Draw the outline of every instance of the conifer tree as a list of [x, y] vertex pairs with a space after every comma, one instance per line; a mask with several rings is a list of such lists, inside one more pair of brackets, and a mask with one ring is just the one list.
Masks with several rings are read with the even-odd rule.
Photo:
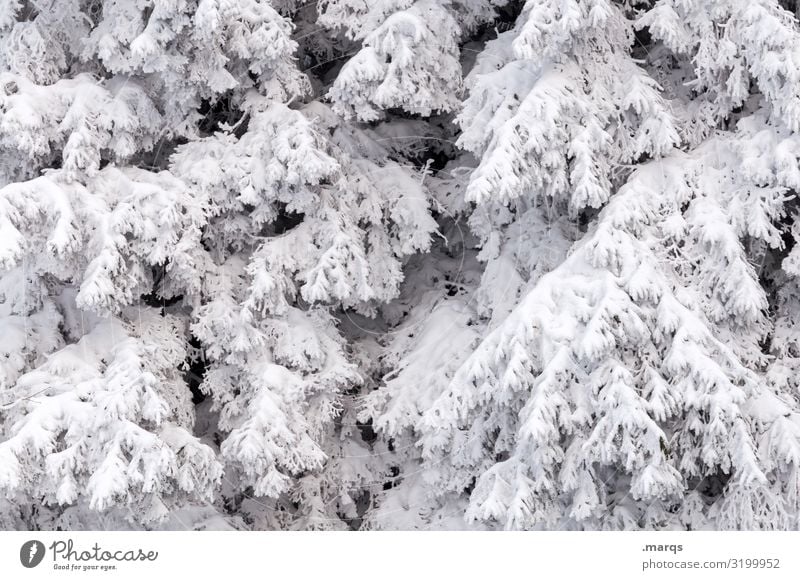
[[0, 523], [2, 529], [798, 529], [800, 525], [800, 337], [800, 210], [800, 27], [792, 0], [322, 0], [8, 0], [0, 5]]
[[[429, 216], [425, 192], [375, 145], [369, 157], [351, 158], [369, 137], [351, 132], [324, 105], [295, 106], [311, 87], [294, 62], [290, 23], [267, 2], [203, 2], [71, 2], [64, 6], [33, 2], [21, 3], [5, 13], [2, 136], [4, 154], [2, 204], [3, 325], [13, 336], [2, 371], [4, 395], [1, 487], [30, 507], [43, 501], [58, 517], [89, 521], [92, 515], [72, 509], [117, 510], [135, 525], [154, 525], [189, 501], [219, 503], [219, 494], [233, 483], [232, 493], [275, 501], [274, 511], [299, 501], [298, 513], [263, 524], [287, 527], [308, 516], [313, 527], [317, 500], [340, 495], [340, 479], [325, 473], [335, 421], [342, 411], [341, 393], [363, 380], [350, 360], [331, 313], [339, 307], [367, 312], [397, 294], [403, 256], [426, 249], [436, 224]], [[207, 364], [199, 389], [213, 399], [221, 445], [192, 435], [196, 415], [184, 373], [193, 340]], [[31, 526], [43, 525], [31, 508], [20, 516]], [[56, 45], [30, 51], [37, 34]], [[202, 108], [214, 116], [211, 126], [201, 119]], [[321, 518], [332, 522], [336, 508]]]
[[[552, 200], [557, 211], [587, 216], [586, 208], [606, 205], [564, 261], [537, 282], [501, 325], [491, 332], [457, 370], [450, 385], [423, 418], [424, 457], [431, 466], [434, 487], [471, 497], [467, 517], [511, 528], [609, 528], [654, 527], [747, 529], [796, 527], [796, 400], [764, 377], [769, 364], [761, 345], [773, 337], [768, 312], [769, 297], [752, 262], [784, 249], [780, 230], [797, 161], [792, 140], [797, 87], [789, 70], [798, 37], [797, 23], [778, 5], [764, 2], [740, 11], [729, 3], [698, 2], [691, 13], [661, 1], [641, 14], [635, 26], [647, 29], [657, 40], [643, 70], [634, 63], [628, 45], [633, 24], [608, 2], [565, 3], [528, 2], [513, 30], [493, 41], [507, 49], [486, 53], [499, 72], [478, 72], [460, 120], [466, 127], [460, 141], [482, 155], [466, 192], [476, 202], [510, 202], [526, 195]], [[515, 98], [532, 103], [528, 124], [519, 121], [494, 90], [507, 58], [540, 58], [529, 75], [510, 75]], [[561, 81], [591, 73], [590, 94], [576, 88], [557, 93]], [[682, 58], [692, 92], [681, 89], [672, 62]], [[607, 46], [609, 67], [581, 68]], [[612, 171], [635, 160], [638, 168], [622, 182]], [[634, 82], [613, 102], [622, 78]], [[581, 164], [581, 141], [601, 148], [590, 150]], [[625, 73], [603, 83], [604, 74], [615, 68]], [[588, 129], [595, 131], [592, 140], [575, 139]], [[474, 132], [469, 123], [473, 117], [482, 121]], [[760, 93], [741, 92], [752, 84]], [[626, 114], [609, 122], [612, 111]], [[674, 9], [683, 17], [665, 18]]]

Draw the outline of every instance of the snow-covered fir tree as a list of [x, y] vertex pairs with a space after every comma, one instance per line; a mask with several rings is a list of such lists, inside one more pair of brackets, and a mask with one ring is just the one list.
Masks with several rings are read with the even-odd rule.
[[325, 0], [10, 0], [0, 4], [0, 521], [1, 529], [800, 529], [800, 116], [800, 6], [788, 0]]

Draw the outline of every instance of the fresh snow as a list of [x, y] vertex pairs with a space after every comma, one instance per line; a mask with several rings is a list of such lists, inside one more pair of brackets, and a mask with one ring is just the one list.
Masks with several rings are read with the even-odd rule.
[[288, 0], [6, 0], [0, 3], [0, 529], [359, 530], [467, 530], [800, 529], [800, 45], [797, 0]]

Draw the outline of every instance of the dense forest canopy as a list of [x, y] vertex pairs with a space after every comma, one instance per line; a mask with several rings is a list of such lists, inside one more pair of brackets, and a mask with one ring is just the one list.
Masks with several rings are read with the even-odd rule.
[[0, 4], [0, 529], [800, 529], [800, 24], [795, 0], [94, 0], [3, 0]]

